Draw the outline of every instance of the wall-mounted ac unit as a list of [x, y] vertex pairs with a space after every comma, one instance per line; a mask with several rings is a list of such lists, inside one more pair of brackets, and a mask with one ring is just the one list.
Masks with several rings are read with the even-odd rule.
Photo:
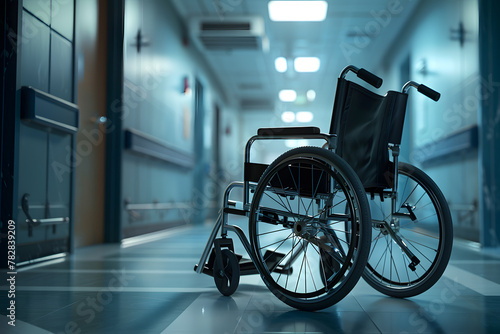
[[194, 40], [202, 46], [206, 50], [233, 50], [237, 49], [250, 50], [264, 50], [268, 49], [268, 41], [265, 35], [265, 27], [263, 18], [256, 16], [239, 16], [235, 17], [201, 17], [193, 18], [190, 23], [190, 30]]

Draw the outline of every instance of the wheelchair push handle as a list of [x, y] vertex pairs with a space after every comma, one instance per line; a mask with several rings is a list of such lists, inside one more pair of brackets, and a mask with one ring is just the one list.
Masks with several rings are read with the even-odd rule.
[[383, 80], [379, 77], [363, 68], [360, 68], [357, 74], [358, 77], [376, 88], [380, 88], [383, 82]]
[[413, 87], [417, 88], [418, 92], [419, 92], [431, 99], [437, 102], [440, 98], [440, 93], [424, 85], [413, 81], [408, 81], [403, 87], [402, 91], [405, 93], [412, 87]]
[[341, 78], [345, 78], [345, 77], [349, 71], [351, 71], [355, 73], [358, 77], [376, 88], [380, 88], [383, 82], [383, 80], [379, 77], [363, 68], [358, 68], [352, 65], [349, 65], [342, 71], [340, 76]]
[[417, 87], [417, 89], [418, 91], [431, 99], [435, 101], [438, 101], [440, 98], [440, 93], [422, 84]]

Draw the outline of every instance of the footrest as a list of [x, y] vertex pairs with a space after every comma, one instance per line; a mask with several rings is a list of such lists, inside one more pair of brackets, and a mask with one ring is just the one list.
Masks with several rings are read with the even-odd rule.
[[268, 268], [272, 269], [273, 272], [281, 273], [287, 275], [291, 274], [292, 272], [292, 268], [285, 268], [282, 264], [278, 265], [280, 262], [285, 256], [285, 254], [269, 251], [271, 250], [266, 250], [265, 254], [264, 255], [264, 260], [265, 260], [268, 267]]
[[[274, 266], [273, 272], [281, 273], [287, 275], [292, 274], [292, 268], [286, 268], [281, 265], [276, 265], [286, 256], [280, 253], [267, 250], [264, 255], [264, 259], [266, 259], [266, 263], [269, 268], [273, 268]], [[258, 271], [255, 265], [251, 259], [245, 258], [241, 255], [235, 254], [238, 260], [240, 268], [240, 275], [251, 275], [258, 274]], [[202, 273], [213, 276], [213, 269], [215, 258], [215, 249], [212, 249], [208, 262], [204, 266]], [[198, 265], [195, 265], [194, 270], [196, 271]]]
[[251, 275], [258, 274], [258, 270], [256, 269], [255, 265], [251, 259], [243, 258], [241, 258], [239, 262], [240, 268], [240, 275]]
[[[249, 259], [245, 258], [241, 255], [235, 254], [238, 260], [240, 268], [240, 275], [248, 275], [259, 274], [253, 262]], [[208, 261], [204, 266], [202, 273], [206, 274], [213, 277], [213, 270], [215, 259], [215, 249], [212, 248]], [[195, 265], [195, 272], [198, 266], [199, 265]]]
[[[266, 263], [269, 269], [274, 267], [273, 272], [281, 273], [286, 275], [291, 274], [292, 270], [291, 268], [286, 268], [277, 264], [286, 256], [280, 253], [274, 252], [267, 250], [264, 255], [264, 259], [266, 259]], [[240, 275], [249, 275], [258, 274], [258, 270], [252, 260], [247, 258], [243, 258], [241, 255], [237, 255], [239, 260], [240, 270]]]
[[238, 215], [242, 216], [246, 216], [248, 212], [248, 211], [238, 209], [228, 208], [224, 208], [224, 212], [230, 214]]

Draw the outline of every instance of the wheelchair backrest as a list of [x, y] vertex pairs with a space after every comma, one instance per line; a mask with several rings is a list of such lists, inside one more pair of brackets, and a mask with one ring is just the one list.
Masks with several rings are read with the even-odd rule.
[[358, 175], [366, 190], [376, 192], [392, 187], [392, 166], [389, 160], [388, 143], [400, 145], [407, 100], [407, 94], [394, 91], [390, 91], [384, 96], [379, 95], [353, 82], [339, 78], [335, 98], [330, 130], [330, 134], [336, 134], [338, 138], [336, 152], [348, 162]]

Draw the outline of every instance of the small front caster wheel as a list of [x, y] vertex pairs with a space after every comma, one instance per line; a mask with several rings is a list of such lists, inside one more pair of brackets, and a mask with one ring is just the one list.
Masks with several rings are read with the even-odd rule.
[[228, 249], [221, 250], [222, 262], [222, 267], [219, 267], [217, 259], [215, 261], [213, 271], [214, 280], [217, 288], [222, 295], [229, 296], [235, 292], [239, 284], [239, 279], [240, 275], [239, 264], [238, 260], [236, 256], [233, 252]]

